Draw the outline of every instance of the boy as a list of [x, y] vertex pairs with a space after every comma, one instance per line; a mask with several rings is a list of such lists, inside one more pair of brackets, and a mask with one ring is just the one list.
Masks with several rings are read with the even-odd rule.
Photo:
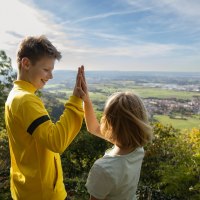
[[18, 76], [8, 97], [5, 106], [5, 121], [8, 134], [11, 160], [10, 177], [11, 175], [11, 195], [14, 200], [64, 200], [67, 195], [63, 181], [62, 169], [61, 164], [60, 155], [69, 145], [78, 133], [82, 125], [83, 115], [82, 102], [80, 92], [81, 76], [80, 67], [78, 71], [76, 83], [73, 94], [65, 105], [65, 109], [58, 122], [54, 124], [50, 119], [49, 115], [42, 102], [35, 94], [37, 90], [42, 88], [52, 76], [55, 61], [60, 60], [61, 55], [48, 39], [44, 36], [38, 37], [28, 37], [23, 40], [20, 46], [17, 54], [18, 72]]

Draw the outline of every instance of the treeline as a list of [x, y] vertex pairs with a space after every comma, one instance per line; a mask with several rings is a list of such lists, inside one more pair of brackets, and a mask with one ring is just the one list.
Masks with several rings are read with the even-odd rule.
[[[200, 200], [200, 130], [196, 129], [189, 131], [181, 132], [170, 126], [164, 126], [159, 123], [153, 124], [155, 138], [153, 143], [145, 147], [146, 153], [143, 163], [141, 172], [141, 176], [137, 193], [139, 200], [161, 200], [159, 199], [168, 200]], [[86, 179], [90, 168], [96, 159], [102, 156], [107, 148], [111, 147], [110, 144], [89, 134], [86, 130], [85, 124], [84, 123], [79, 134], [73, 142], [62, 155], [62, 161], [64, 177], [64, 182], [69, 196], [75, 200], [83, 200], [90, 199], [85, 188]], [[4, 130], [0, 132], [0, 199], [5, 200], [10, 200], [9, 177], [9, 166], [10, 166], [8, 141], [6, 133]]]
[[[137, 192], [138, 200], [200, 200], [200, 130], [198, 129], [186, 130], [182, 131], [175, 129], [171, 126], [164, 126], [160, 123], [154, 123], [152, 124], [154, 131], [154, 138], [153, 142], [145, 147], [146, 152], [142, 167], [139, 185]], [[85, 122], [83, 124], [81, 130], [77, 137], [62, 155], [62, 162], [64, 177], [64, 182], [69, 195], [72, 200], [84, 200], [89, 199], [85, 186], [86, 179], [90, 168], [96, 159], [100, 158], [104, 153], [106, 149], [111, 147], [111, 144], [90, 134], [86, 130]], [[4, 119], [4, 103], [12, 82], [12, 68], [7, 57], [1, 51], [0, 56], [1, 60], [0, 70], [0, 77], [3, 73], [4, 79], [0, 79], [1, 94], [0, 105], [1, 112], [0, 119], [1, 124], [0, 137], [0, 199], [5, 200], [11, 200], [10, 193], [9, 172], [10, 164], [8, 140], [5, 128]], [[46, 93], [39, 93], [44, 102], [53, 121], [57, 121], [64, 108], [62, 104], [50, 94]], [[3, 60], [8, 61], [7, 67], [1, 64]], [[101, 112], [98, 112], [99, 119], [101, 116]], [[4, 75], [2, 69], [4, 70]]]

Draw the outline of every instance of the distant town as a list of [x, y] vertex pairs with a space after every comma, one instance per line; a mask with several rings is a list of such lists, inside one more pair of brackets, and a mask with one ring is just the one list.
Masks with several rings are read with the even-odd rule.
[[172, 99], [164, 99], [150, 98], [144, 99], [144, 102], [147, 109], [151, 117], [152, 118], [154, 114], [165, 115], [167, 115], [171, 117], [175, 116], [175, 113], [179, 113], [182, 118], [184, 118], [184, 116], [191, 116], [196, 114], [199, 115], [200, 113], [200, 96], [195, 96], [190, 100], [177, 100], [176, 98]]
[[145, 87], [149, 86], [147, 87], [158, 88], [171, 90], [182, 91], [196, 92], [200, 92], [200, 85], [194, 84], [185, 85], [169, 84], [153, 83], [142, 83], [144, 84], [140, 84]]
[[196, 92], [197, 94], [190, 99], [179, 99], [175, 97], [166, 98], [164, 99], [152, 98], [148, 98], [144, 99], [144, 102], [150, 115], [153, 116], [154, 114], [169, 115], [170, 117], [174, 117], [173, 113], [180, 113], [182, 117], [184, 115], [189, 116], [197, 114], [198, 116], [200, 113], [200, 85], [184, 85], [170, 84], [150, 83], [145, 83], [140, 85], [147, 87], [157, 88], [171, 90], [189, 92]]
[[[99, 111], [103, 111], [106, 99], [110, 95], [114, 92], [129, 90], [136, 92], [142, 97], [151, 119], [154, 119], [154, 115], [163, 115], [167, 116], [171, 119], [185, 119], [189, 117], [191, 118], [200, 119], [200, 73], [156, 72], [121, 72], [117, 71], [113, 72], [109, 71], [88, 71], [86, 75], [91, 98], [98, 112]], [[54, 94], [59, 100], [63, 101], [68, 97], [74, 86], [76, 75], [76, 71], [55, 71], [54, 78], [49, 83], [44, 91]]]

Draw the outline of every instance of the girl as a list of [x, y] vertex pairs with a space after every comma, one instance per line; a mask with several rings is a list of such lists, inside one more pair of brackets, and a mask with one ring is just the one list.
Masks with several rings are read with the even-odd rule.
[[82, 71], [83, 78], [82, 81], [82, 88], [86, 95], [83, 99], [84, 101], [85, 119], [88, 131], [93, 134], [102, 138], [110, 142], [114, 145], [112, 149], [107, 150], [104, 156], [96, 161], [92, 167], [87, 178], [86, 187], [90, 195], [90, 200], [136, 200], [136, 192], [139, 179], [142, 162], [144, 155], [144, 151], [143, 146], [152, 139], [152, 129], [148, 121], [147, 112], [141, 99], [136, 94], [128, 92], [121, 92], [113, 94], [107, 101], [100, 123], [98, 122], [91, 102], [87, 90], [84, 77], [84, 71]]

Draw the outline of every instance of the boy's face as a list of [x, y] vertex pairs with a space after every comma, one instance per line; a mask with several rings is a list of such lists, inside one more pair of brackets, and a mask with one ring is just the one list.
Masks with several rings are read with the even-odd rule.
[[47, 57], [43, 58], [38, 61], [33, 65], [30, 63], [29, 62], [28, 73], [27, 81], [34, 85], [35, 88], [40, 89], [44, 87], [44, 86], [48, 81], [48, 80], [53, 78], [52, 73], [52, 72], [54, 68], [55, 59], [54, 58], [50, 58]]

